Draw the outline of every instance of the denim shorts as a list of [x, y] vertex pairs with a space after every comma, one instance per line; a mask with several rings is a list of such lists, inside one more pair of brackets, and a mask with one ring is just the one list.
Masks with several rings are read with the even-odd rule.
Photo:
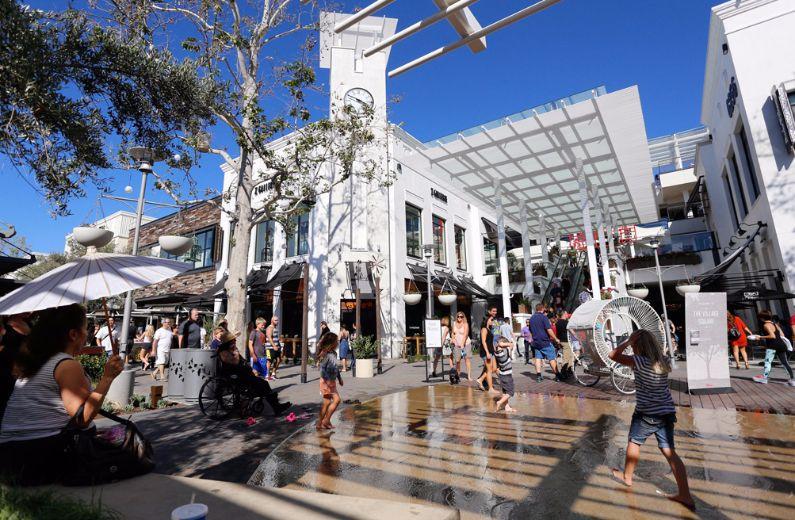
[[661, 415], [645, 415], [637, 412], [633, 414], [629, 434], [629, 441], [639, 445], [643, 445], [646, 439], [653, 434], [655, 435], [658, 443], [658, 447], [662, 449], [667, 448], [674, 449], [674, 424], [676, 420], [675, 414]]
[[557, 354], [555, 349], [553, 345], [549, 344], [537, 343], [533, 343], [535, 355], [533, 356], [537, 359], [555, 360]]

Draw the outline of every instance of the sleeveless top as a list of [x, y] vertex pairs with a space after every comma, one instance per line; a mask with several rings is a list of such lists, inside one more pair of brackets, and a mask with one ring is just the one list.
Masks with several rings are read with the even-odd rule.
[[778, 325], [772, 322], [766, 322], [767, 323], [771, 323], [774, 327], [775, 330], [773, 339], [766, 339], [765, 342], [766, 349], [773, 350], [777, 352], [786, 352], [787, 348], [786, 344], [782, 338], [780, 330]]
[[466, 337], [464, 333], [466, 326], [467, 325], [463, 324], [459, 327], [457, 323], [453, 325], [453, 341], [456, 346], [463, 348], [466, 344]]
[[274, 326], [271, 333], [271, 336], [273, 340], [273, 344], [271, 346], [269, 342], [270, 348], [275, 348], [277, 349], [281, 347], [280, 338], [278, 329], [279, 328]]
[[60, 362], [74, 358], [67, 354], [62, 352], [54, 355], [46, 362], [32, 378], [18, 380], [4, 414], [0, 431], [0, 443], [37, 439], [58, 435], [71, 419], [65, 408], [62, 400], [60, 387], [54, 376], [54, 372]]
[[639, 355], [633, 355], [633, 369], [635, 377], [636, 397], [636, 411], [648, 415], [664, 415], [675, 413], [674, 401], [670, 392], [668, 374], [666, 373], [661, 374], [653, 371], [649, 359]]

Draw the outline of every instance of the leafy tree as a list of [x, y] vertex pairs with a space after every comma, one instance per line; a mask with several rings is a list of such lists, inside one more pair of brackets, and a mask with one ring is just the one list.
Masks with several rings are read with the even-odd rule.
[[[213, 146], [211, 136], [201, 131], [177, 137], [195, 148], [196, 153], [211, 153], [221, 157], [233, 180], [224, 189], [222, 207], [231, 217], [232, 231], [227, 287], [230, 329], [245, 331], [247, 261], [252, 229], [259, 220], [274, 220], [289, 228], [290, 217], [312, 205], [318, 196], [354, 175], [385, 185], [391, 181], [378, 152], [379, 139], [374, 131], [382, 121], [377, 121], [372, 110], [357, 113], [351, 107], [339, 106], [328, 118], [313, 119], [307, 100], [307, 93], [316, 87], [312, 61], [316, 47], [316, 32], [319, 28], [319, 2], [304, 0], [177, 0], [166, 2], [139, 0], [113, 0], [107, 8], [114, 20], [131, 39], [131, 44], [145, 47], [173, 41], [174, 33], [185, 34], [178, 45], [196, 61], [201, 80], [211, 82], [217, 95], [210, 107], [217, 122], [216, 131], [231, 132], [237, 144], [234, 150]], [[254, 186], [265, 186], [264, 200], [255, 211], [251, 204]], [[169, 180], [162, 180], [158, 185], [178, 199], [178, 186]]]
[[132, 45], [123, 33], [91, 22], [84, 13], [71, 9], [58, 13], [36, 11], [13, 0], [0, 0], [0, 150], [16, 167], [29, 170], [56, 215], [67, 215], [69, 198], [84, 195], [84, 185], [90, 181], [101, 187], [103, 183], [102, 171], [113, 165], [109, 137], [119, 140], [121, 154], [128, 143], [134, 142], [163, 152], [176, 146], [172, 139], [176, 130], [199, 127], [213, 119], [209, 107], [214, 103], [215, 83], [197, 78], [195, 62], [188, 59], [178, 62], [168, 51], [151, 46]]

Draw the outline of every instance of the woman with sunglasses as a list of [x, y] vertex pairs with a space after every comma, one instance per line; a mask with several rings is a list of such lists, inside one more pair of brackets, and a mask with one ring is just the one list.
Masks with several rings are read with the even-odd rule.
[[466, 349], [466, 345], [469, 337], [469, 326], [467, 321], [463, 312], [458, 312], [454, 323], [452, 327], [453, 341], [453, 355], [456, 372], [460, 375], [460, 368], [462, 357], [465, 361], [467, 372], [467, 380], [471, 382], [471, 361]]

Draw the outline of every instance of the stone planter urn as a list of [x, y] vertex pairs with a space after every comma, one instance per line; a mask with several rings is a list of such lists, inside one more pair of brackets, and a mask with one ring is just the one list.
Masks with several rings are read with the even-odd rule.
[[87, 226], [81, 226], [73, 228], [73, 238], [80, 244], [86, 247], [102, 247], [108, 244], [113, 239], [113, 233], [112, 231], [100, 228]]
[[365, 359], [356, 359], [356, 364], [355, 377], [360, 378], [373, 378], [374, 372], [375, 360], [371, 358]]
[[193, 237], [186, 237], [175, 235], [165, 235], [158, 238], [161, 249], [172, 255], [180, 256], [188, 252], [193, 246]]

